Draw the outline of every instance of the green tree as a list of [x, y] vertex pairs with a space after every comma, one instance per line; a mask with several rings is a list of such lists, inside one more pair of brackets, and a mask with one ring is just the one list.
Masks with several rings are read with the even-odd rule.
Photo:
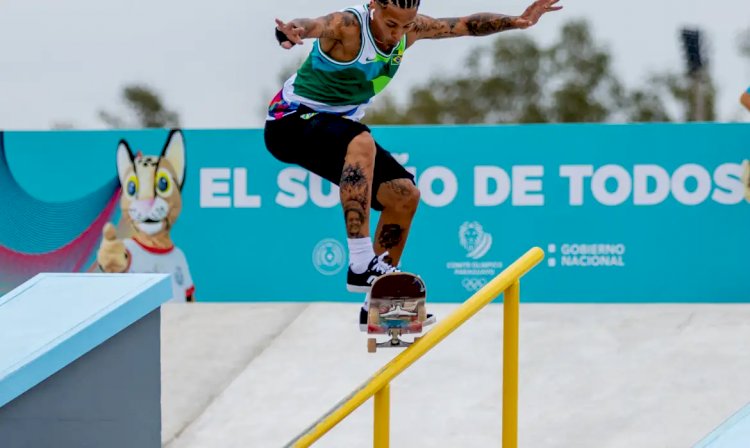
[[648, 86], [638, 88], [628, 93], [627, 99], [624, 108], [624, 114], [628, 122], [669, 122], [673, 120], [663, 100], [664, 96], [664, 92], [657, 83], [655, 79], [651, 79]]
[[627, 121], [633, 122], [706, 121], [713, 121], [717, 120], [716, 107], [716, 92], [715, 83], [707, 71], [697, 77], [671, 72], [664, 72], [651, 75], [645, 85], [629, 92], [625, 107]]
[[[545, 49], [526, 36], [512, 35], [498, 37], [491, 46], [473, 50], [466, 59], [466, 71], [457, 77], [436, 77], [412, 90], [404, 106], [400, 106], [390, 97], [380, 98], [366, 120], [371, 124], [545, 123], [627, 121], [632, 122], [663, 122], [676, 120], [693, 121], [699, 116], [708, 121], [716, 120], [716, 89], [708, 68], [695, 76], [667, 72], [651, 75], [644, 84], [631, 90], [626, 89], [618, 78], [612, 66], [612, 57], [607, 48], [597, 43], [586, 21], [573, 21], [564, 25], [556, 42]], [[740, 48], [750, 57], [750, 30], [741, 42]]]
[[750, 60], [750, 27], [740, 34], [738, 41], [738, 47], [740, 54]]
[[587, 22], [571, 22], [564, 26], [558, 42], [545, 52], [545, 56], [551, 69], [546, 71], [545, 89], [552, 92], [552, 107], [548, 110], [552, 122], [602, 122], [611, 119], [624, 106], [626, 99], [622, 85], [613, 71], [611, 55], [605, 47], [597, 45]]
[[[701, 44], [702, 64], [691, 71], [687, 64], [682, 72], [667, 71], [651, 75], [645, 85], [629, 93], [629, 109], [630, 121], [669, 121], [673, 120], [684, 121], [713, 121], [717, 120], [716, 105], [716, 86], [710, 71], [709, 65], [711, 57], [708, 51], [710, 47]], [[676, 114], [673, 118], [664, 105], [668, 103]]]
[[482, 47], [471, 52], [466, 61], [467, 71], [457, 78], [436, 77], [412, 91], [406, 108], [399, 108], [391, 98], [385, 98], [369, 115], [368, 122], [373, 124], [456, 123], [524, 123], [605, 121], [615, 116], [627, 101], [621, 84], [613, 72], [609, 51], [595, 42], [587, 21], [573, 21], [563, 27], [557, 43], [545, 48], [526, 36], [514, 35], [498, 37], [490, 47]]
[[710, 73], [706, 71], [694, 77], [668, 73], [660, 75], [655, 78], [655, 83], [661, 87], [678, 106], [681, 111], [680, 121], [716, 121], [716, 89]]
[[151, 87], [141, 84], [134, 84], [124, 87], [121, 94], [122, 100], [129, 113], [134, 119], [130, 120], [103, 110], [99, 111], [99, 118], [111, 128], [172, 128], [180, 126], [179, 114], [167, 108], [158, 94]]

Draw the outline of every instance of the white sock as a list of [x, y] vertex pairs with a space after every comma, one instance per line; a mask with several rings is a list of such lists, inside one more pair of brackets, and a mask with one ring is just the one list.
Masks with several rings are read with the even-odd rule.
[[359, 274], [365, 272], [369, 264], [375, 256], [371, 239], [368, 237], [363, 238], [347, 239], [349, 253], [350, 267], [354, 273]]

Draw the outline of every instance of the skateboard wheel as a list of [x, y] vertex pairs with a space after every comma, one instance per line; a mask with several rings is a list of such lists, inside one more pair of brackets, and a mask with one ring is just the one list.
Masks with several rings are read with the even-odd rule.
[[367, 342], [368, 352], [371, 353], [375, 353], [377, 349], [377, 342], [375, 338], [369, 338]]
[[424, 303], [421, 303], [417, 305], [417, 313], [418, 317], [417, 317], [419, 322], [423, 322], [427, 319], [427, 315], [426, 310]]

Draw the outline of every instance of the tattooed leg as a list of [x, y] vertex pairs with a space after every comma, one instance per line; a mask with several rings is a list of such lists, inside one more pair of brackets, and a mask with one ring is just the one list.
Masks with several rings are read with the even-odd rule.
[[375, 242], [375, 252], [380, 254], [387, 250], [393, 259], [392, 264], [397, 265], [402, 255], [410, 229], [412, 221], [419, 203], [420, 195], [415, 185], [409, 179], [398, 179], [380, 184], [377, 193], [377, 199], [384, 207], [377, 226]]
[[340, 184], [340, 197], [345, 219], [348, 239], [370, 237], [369, 222], [373, 173], [376, 148], [375, 143], [369, 133], [363, 133], [353, 139], [348, 147]]

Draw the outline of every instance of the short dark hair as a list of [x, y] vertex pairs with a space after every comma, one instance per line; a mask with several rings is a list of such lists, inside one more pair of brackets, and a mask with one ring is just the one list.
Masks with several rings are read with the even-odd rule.
[[409, 9], [419, 7], [420, 3], [420, 0], [377, 0], [377, 2], [383, 6], [387, 6], [390, 4], [400, 8]]

